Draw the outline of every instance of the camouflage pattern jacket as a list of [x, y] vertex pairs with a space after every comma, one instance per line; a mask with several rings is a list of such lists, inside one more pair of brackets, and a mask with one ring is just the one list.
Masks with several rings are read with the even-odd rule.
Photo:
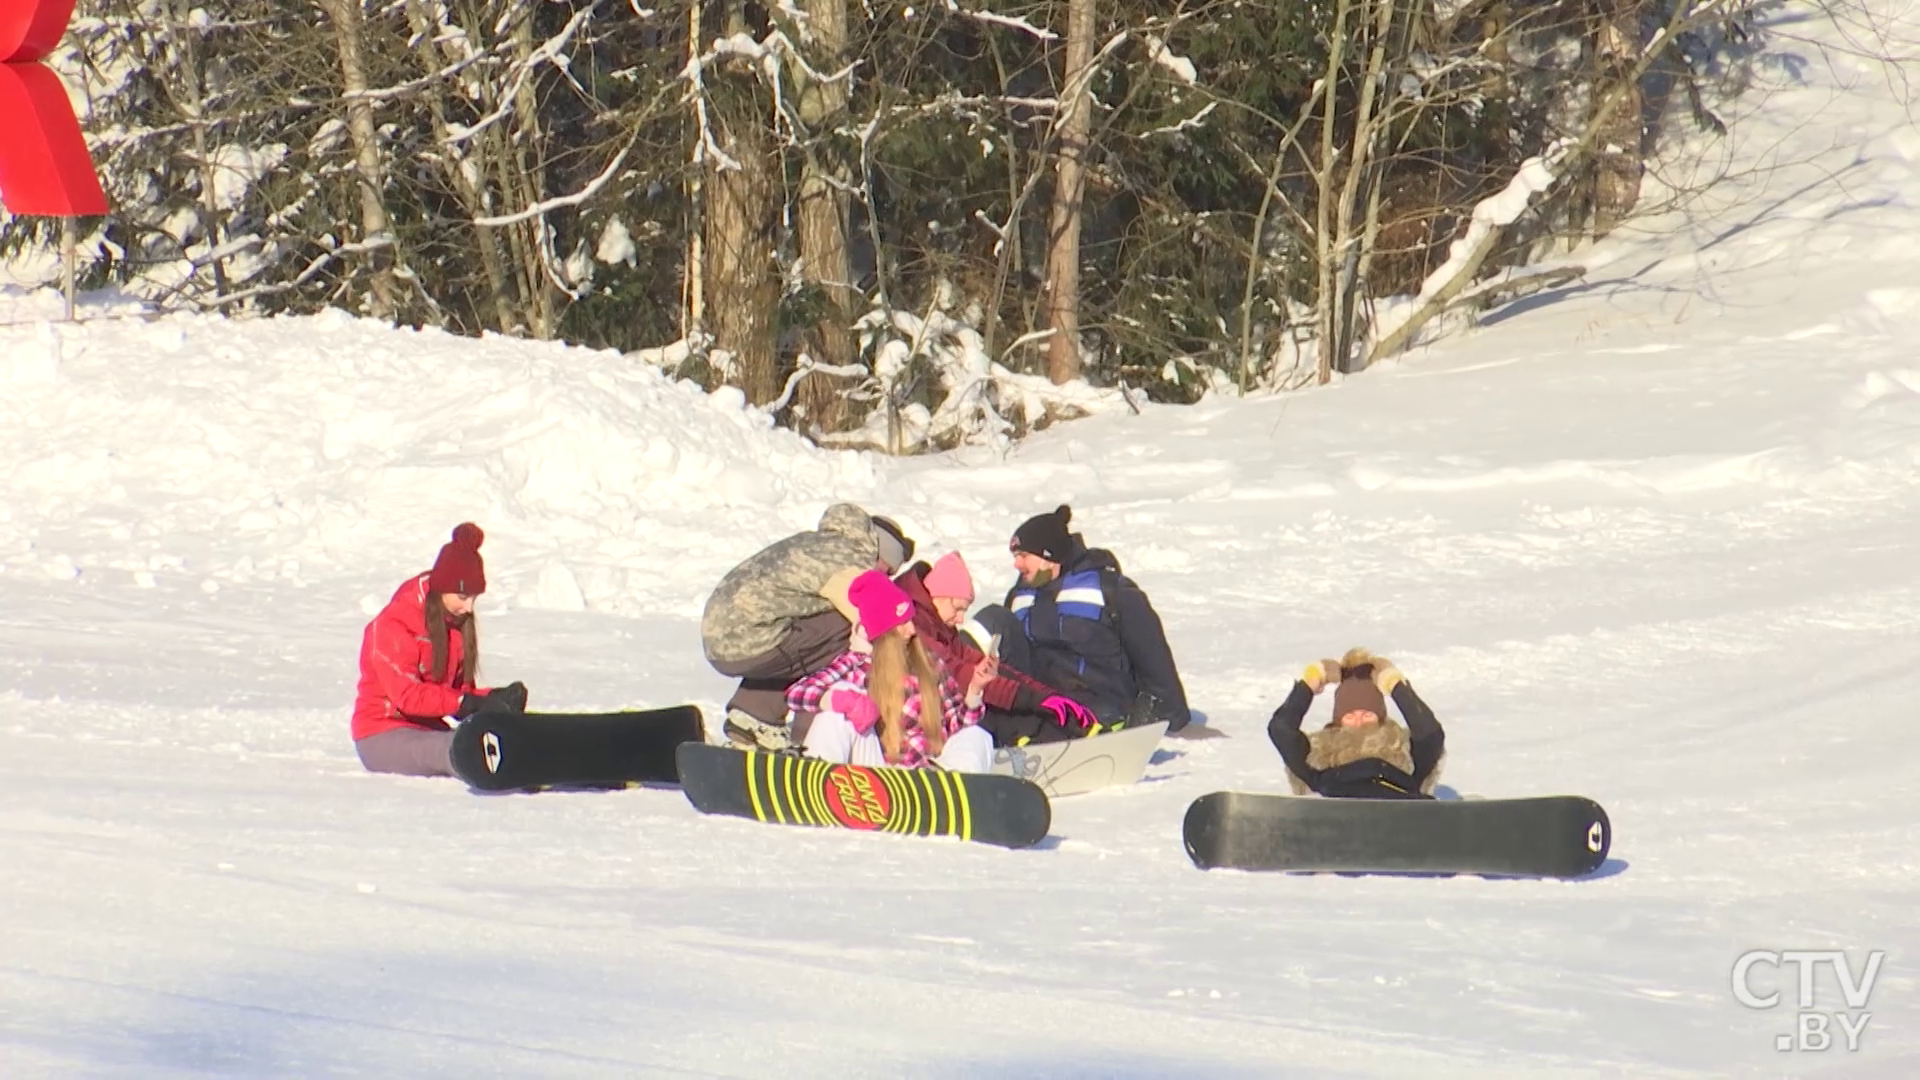
[[728, 572], [710, 596], [702, 617], [703, 646], [709, 662], [737, 663], [765, 655], [778, 647], [790, 622], [836, 610], [856, 622], [846, 591], [855, 576], [874, 568], [880, 557], [870, 514], [855, 504], [839, 503], [826, 509], [815, 531], [796, 534], [767, 547]]

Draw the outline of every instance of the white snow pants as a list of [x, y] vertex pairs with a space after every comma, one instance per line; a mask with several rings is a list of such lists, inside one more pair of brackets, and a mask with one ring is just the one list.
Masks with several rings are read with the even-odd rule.
[[[845, 715], [829, 711], [816, 714], [803, 744], [806, 755], [834, 763], [882, 767], [887, 764], [877, 731], [860, 736]], [[933, 760], [948, 771], [982, 773], [990, 772], [994, 748], [991, 734], [978, 726], [968, 726], [947, 737], [944, 750]]]

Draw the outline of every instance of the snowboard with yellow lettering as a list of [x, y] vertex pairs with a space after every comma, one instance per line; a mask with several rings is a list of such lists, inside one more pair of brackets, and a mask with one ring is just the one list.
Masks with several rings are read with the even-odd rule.
[[802, 756], [684, 742], [676, 751], [680, 784], [691, 804], [702, 813], [743, 817], [769, 823], [952, 838], [1011, 848], [1031, 847], [1048, 834], [1052, 812], [1046, 794], [1031, 782], [1006, 776], [953, 772], [932, 768], [915, 769], [838, 765]]

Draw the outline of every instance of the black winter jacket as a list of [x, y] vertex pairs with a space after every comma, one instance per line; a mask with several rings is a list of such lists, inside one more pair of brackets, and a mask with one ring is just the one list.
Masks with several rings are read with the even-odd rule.
[[1006, 606], [1023, 624], [1034, 656], [1030, 674], [1088, 706], [1107, 724], [1125, 719], [1136, 698], [1144, 691], [1157, 700], [1155, 720], [1168, 720], [1170, 733], [1181, 730], [1191, 720], [1186, 695], [1160, 619], [1143, 590], [1121, 573], [1115, 556], [1103, 549], [1087, 549], [1076, 534], [1059, 577], [1037, 588], [1018, 582], [1008, 593]]
[[1407, 721], [1405, 729], [1384, 716], [1380, 725], [1370, 729], [1327, 729], [1308, 735], [1300, 727], [1316, 696], [1304, 681], [1296, 681], [1284, 702], [1272, 715], [1268, 731], [1296, 785], [1328, 797], [1427, 799], [1444, 751], [1445, 733], [1439, 721], [1406, 681], [1396, 684], [1391, 698]]

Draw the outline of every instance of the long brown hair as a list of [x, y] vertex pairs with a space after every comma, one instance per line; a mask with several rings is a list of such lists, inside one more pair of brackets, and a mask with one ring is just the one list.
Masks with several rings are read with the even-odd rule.
[[[449, 618], [441, 592], [428, 591], [425, 601], [425, 625], [432, 653], [430, 680], [437, 683], [446, 680], [449, 655]], [[476, 614], [470, 612], [460, 623], [459, 628], [463, 641], [463, 685], [478, 685], [479, 649]]]
[[881, 743], [887, 762], [900, 763], [907, 674], [917, 678], [920, 700], [919, 724], [925, 736], [929, 755], [938, 754], [944, 747], [944, 730], [939, 669], [918, 638], [908, 636], [910, 624], [904, 624], [885, 633], [873, 645], [873, 658], [866, 691], [879, 710]]

